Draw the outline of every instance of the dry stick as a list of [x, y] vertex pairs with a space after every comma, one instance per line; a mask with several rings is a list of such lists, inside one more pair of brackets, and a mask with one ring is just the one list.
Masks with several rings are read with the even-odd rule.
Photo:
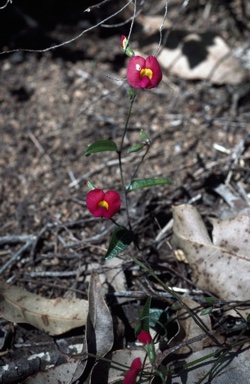
[[12, 264], [16, 261], [20, 260], [21, 257], [24, 252], [33, 245], [36, 241], [36, 237], [34, 235], [33, 238], [27, 241], [26, 244], [23, 245], [8, 261], [9, 262], [6, 262], [0, 270], [0, 275]]
[[12, 53], [21, 51], [26, 52], [39, 52], [41, 53], [56, 49], [63, 46], [71, 43], [79, 39], [80, 38], [87, 32], [94, 29], [110, 19], [123, 11], [133, 0], [129, 0], [123, 7], [113, 14], [102, 20], [93, 26], [82, 31], [81, 33], [74, 37], [68, 40], [50, 47], [43, 49], [15, 49], [7, 50], [0, 52], [0, 55], [8, 53]]
[[16, 244], [22, 242], [20, 243], [25, 243], [29, 241], [37, 239], [36, 238], [36, 237], [32, 235], [13, 235], [9, 236], [6, 236], [0, 237], [0, 245], [11, 244]]
[[13, 0], [6, 0], [6, 2], [1, 8], [0, 6], [0, 10], [4, 9], [4, 7], [5, 9], [10, 2], [11, 5], [12, 1]]
[[192, 338], [188, 340], [182, 342], [175, 346], [171, 348], [166, 350], [160, 354], [156, 356], [156, 365], [159, 366], [164, 359], [170, 354], [184, 347], [189, 347], [189, 345], [190, 345], [199, 341], [200, 341], [205, 338], [209, 336], [207, 335], [214, 337], [215, 332], [216, 331], [212, 330], [204, 334], [199, 335]]
[[94, 9], [97, 8], [101, 8], [99, 7], [106, 3], [112, 0], [104, 0], [99, 3], [94, 5], [87, 8], [84, 12], [89, 12]]
[[[77, 187], [78, 185], [79, 184], [83, 182], [87, 179], [88, 179], [96, 173], [100, 172], [102, 169], [106, 169], [108, 167], [115, 166], [119, 164], [119, 159], [114, 159], [100, 165], [96, 168], [86, 173], [82, 176], [80, 178], [76, 179], [69, 184], [69, 188]], [[130, 161], [131, 161], [131, 158], [124, 158], [120, 160], [123, 163]], [[136, 154], [133, 158], [133, 159], [137, 157]]]

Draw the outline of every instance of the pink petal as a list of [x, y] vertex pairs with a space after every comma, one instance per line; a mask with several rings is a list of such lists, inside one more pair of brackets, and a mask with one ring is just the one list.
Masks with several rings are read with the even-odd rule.
[[91, 214], [92, 214], [96, 217], [102, 217], [103, 215], [103, 210], [106, 209], [102, 207], [98, 207], [99, 202], [103, 200], [105, 195], [103, 190], [99, 189], [96, 189], [89, 191], [86, 198], [86, 204]]
[[[129, 61], [127, 71], [127, 77], [129, 84], [135, 88], [141, 88], [140, 82], [141, 82], [140, 74], [140, 70], [142, 69], [145, 68], [145, 60], [143, 57], [139, 56], [133, 56]], [[141, 69], [137, 69], [140, 68], [142, 68]]]
[[124, 378], [122, 384], [134, 384], [137, 376], [142, 367], [141, 359], [139, 358], [137, 358], [132, 361], [131, 366], [128, 372], [126, 373]]
[[143, 330], [137, 335], [137, 339], [142, 343], [145, 345], [150, 343], [152, 342], [152, 338], [149, 332], [148, 332], [144, 330]]
[[109, 206], [108, 210], [105, 210], [104, 215], [103, 217], [108, 218], [110, 218], [119, 211], [121, 203], [120, 202], [120, 197], [119, 193], [113, 190], [109, 190], [111, 191], [106, 192], [104, 198], [105, 202], [106, 200]]
[[160, 66], [157, 60], [154, 56], [148, 56], [146, 59], [146, 68], [151, 69], [153, 73], [152, 79], [151, 80], [151, 84], [150, 88], [157, 87], [160, 82], [162, 79], [162, 71]]

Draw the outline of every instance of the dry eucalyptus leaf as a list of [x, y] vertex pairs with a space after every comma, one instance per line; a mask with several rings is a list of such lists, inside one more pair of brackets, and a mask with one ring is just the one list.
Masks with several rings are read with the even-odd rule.
[[[179, 77], [189, 80], [208, 80], [215, 84], [227, 84], [236, 85], [242, 83], [249, 77], [249, 73], [233, 55], [229, 47], [226, 43], [220, 36], [210, 32], [202, 33], [189, 33], [185, 31], [180, 31], [176, 30], [171, 32], [169, 36], [166, 45], [161, 49], [157, 58], [162, 68]], [[152, 44], [146, 46], [144, 50], [147, 54], [157, 51], [158, 45], [158, 40]]]
[[[102, 287], [99, 277], [97, 273], [92, 273], [90, 282], [88, 299], [89, 299], [88, 317], [86, 327], [86, 332], [83, 349], [84, 354], [90, 353], [101, 357], [105, 356], [111, 349], [114, 341], [113, 328], [113, 321], [108, 307], [103, 296]], [[81, 378], [86, 384], [91, 381], [91, 377], [98, 369], [98, 365], [102, 364], [101, 360], [96, 363], [94, 359], [84, 359], [78, 366], [73, 379], [74, 380]]]
[[21, 323], [28, 323], [50, 335], [59, 335], [78, 327], [85, 325], [87, 317], [88, 302], [86, 300], [74, 299], [62, 299], [64, 298], [50, 299], [44, 298], [38, 295], [33, 294], [24, 289], [1, 281], [0, 284], [0, 315], [4, 318], [12, 322]]
[[[109, 260], [106, 260], [106, 267], [108, 268], [105, 274], [107, 281], [108, 285], [112, 287], [112, 288], [115, 292], [120, 291], [126, 291], [127, 289], [126, 278], [123, 269], [123, 263], [124, 261], [118, 257], [116, 257]], [[126, 299], [128, 298], [121, 298], [117, 297], [117, 302], [121, 304], [128, 300]]]
[[39, 372], [38, 373], [31, 376], [24, 381], [23, 384], [39, 384], [52, 383], [69, 384], [71, 381], [76, 368], [78, 362], [75, 360], [71, 358], [68, 362], [55, 367], [50, 368], [50, 369]]
[[180, 205], [173, 208], [174, 225], [172, 242], [174, 247], [183, 250], [186, 255], [193, 272], [193, 279], [199, 287], [212, 293], [225, 300], [238, 300], [242, 301], [250, 299], [250, 255], [249, 251], [250, 247], [250, 216], [239, 215], [232, 219], [222, 220], [211, 220], [213, 227], [212, 237], [214, 241], [211, 241], [204, 223], [196, 208], [190, 205]]
[[[192, 363], [191, 367], [188, 369], [180, 370], [173, 378], [173, 383], [177, 384], [181, 384], [185, 383], [190, 384], [196, 383], [229, 384], [248, 383], [249, 381], [250, 344], [243, 347], [239, 347], [238, 351], [228, 351], [224, 359], [220, 353], [216, 358], [212, 357], [204, 358], [210, 354], [214, 353], [219, 349], [214, 347], [195, 352], [193, 353], [185, 359], [185, 363]], [[207, 373], [208, 375], [203, 381], [202, 379]], [[194, 363], [197, 359], [197, 363], [195, 366]]]
[[[177, 317], [179, 325], [184, 333], [184, 338], [180, 341], [187, 341], [199, 335], [205, 333], [200, 327], [187, 312], [183, 307], [177, 312]], [[200, 316], [196, 309], [198, 307], [198, 303], [188, 297], [182, 296], [181, 298], [184, 303], [196, 314], [206, 327], [209, 330], [211, 330], [211, 320], [209, 315]], [[203, 349], [206, 343], [206, 339], [202, 338], [203, 339], [197, 341], [191, 345], [192, 352], [198, 351]], [[190, 353], [190, 348], [184, 347], [177, 352], [181, 354], [184, 353]]]

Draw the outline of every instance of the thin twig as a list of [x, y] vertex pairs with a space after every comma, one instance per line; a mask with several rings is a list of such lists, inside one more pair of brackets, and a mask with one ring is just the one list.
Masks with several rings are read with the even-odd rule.
[[36, 237], [33, 237], [32, 239], [28, 241], [12, 256], [3, 266], [0, 270], [0, 275], [11, 265], [15, 262], [19, 260], [24, 252], [34, 244], [35, 241], [36, 243]]

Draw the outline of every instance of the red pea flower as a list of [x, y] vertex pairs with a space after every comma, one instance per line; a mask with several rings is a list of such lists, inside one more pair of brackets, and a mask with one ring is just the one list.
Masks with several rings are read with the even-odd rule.
[[149, 332], [148, 332], [144, 330], [142, 330], [137, 336], [137, 338], [139, 341], [140, 342], [144, 345], [149, 344], [152, 342], [152, 338]]
[[108, 191], [109, 192], [104, 193], [104, 191], [100, 189], [94, 189], [90, 191], [89, 191], [86, 198], [86, 203], [87, 207], [93, 216], [98, 217], [110, 218], [116, 214], [119, 211], [120, 207], [120, 196], [116, 191], [112, 190]]
[[140, 358], [135, 358], [132, 362], [129, 370], [125, 375], [123, 380], [122, 383], [123, 384], [134, 384], [137, 376], [142, 367], [142, 363]]
[[129, 61], [127, 71], [127, 77], [128, 81], [132, 87], [137, 88], [143, 88], [150, 89], [158, 86], [162, 78], [162, 71], [160, 66], [157, 60], [154, 56], [149, 56], [145, 59], [140, 56], [133, 56]]

